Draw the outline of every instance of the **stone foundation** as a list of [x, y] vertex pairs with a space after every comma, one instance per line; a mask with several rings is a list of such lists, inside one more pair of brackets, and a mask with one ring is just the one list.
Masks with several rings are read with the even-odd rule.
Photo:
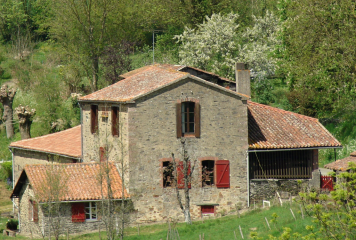
[[[320, 173], [318, 169], [312, 172], [312, 179], [250, 179], [250, 200], [267, 200], [271, 199], [275, 197], [276, 191], [281, 192], [289, 192], [292, 196], [296, 196], [303, 189], [307, 188], [320, 189]], [[301, 180], [301, 184], [297, 183]]]

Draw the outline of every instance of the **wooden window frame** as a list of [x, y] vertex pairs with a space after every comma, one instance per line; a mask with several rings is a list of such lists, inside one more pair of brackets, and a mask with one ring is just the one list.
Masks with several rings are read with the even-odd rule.
[[29, 220], [33, 222], [38, 222], [38, 206], [37, 202], [31, 199], [29, 201]]
[[[208, 156], [206, 157], [202, 157], [198, 158], [198, 160], [200, 163], [200, 179], [202, 179], [201, 186], [202, 187], [209, 187], [216, 186], [216, 169], [215, 164], [218, 159], [219, 161], [219, 158], [218, 157]], [[203, 161], [214, 161], [214, 183], [211, 185], [204, 185], [203, 178]]]
[[118, 137], [120, 133], [119, 124], [120, 124], [119, 119], [120, 119], [119, 114], [120, 114], [119, 107], [117, 106], [112, 106], [111, 109], [111, 118], [112, 130], [112, 134], [114, 137]]
[[[96, 221], [98, 220], [97, 209], [97, 203], [95, 202], [85, 202], [85, 220], [88, 221]], [[95, 215], [95, 218], [92, 216]], [[89, 210], [88, 212], [86, 211]]]
[[98, 131], [98, 105], [92, 105], [94, 104], [90, 105], [91, 124], [91, 133], [94, 134]]
[[[190, 98], [185, 98], [187, 99], [182, 99], [177, 101], [176, 104], [176, 116], [177, 138], [186, 137], [191, 137], [200, 138], [201, 132], [201, 116], [200, 118], [201, 112], [200, 103], [198, 99]], [[182, 105], [186, 103], [194, 103], [194, 131], [192, 132], [183, 132], [183, 126], [182, 109]]]

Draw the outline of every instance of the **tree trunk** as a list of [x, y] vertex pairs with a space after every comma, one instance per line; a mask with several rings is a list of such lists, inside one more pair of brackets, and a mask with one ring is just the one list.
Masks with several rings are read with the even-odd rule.
[[25, 107], [20, 104], [15, 110], [16, 115], [17, 114], [19, 121], [19, 126], [21, 137], [21, 139], [26, 139], [31, 138], [30, 131], [31, 126], [33, 118], [34, 114], [35, 116], [36, 111], [37, 110], [33, 109], [30, 110], [29, 106], [27, 106]]
[[93, 74], [92, 79], [93, 77], [92, 82], [92, 90], [93, 92], [97, 91], [98, 74], [99, 72], [99, 57], [96, 55], [95, 55], [92, 60], [93, 62], [92, 61]]
[[4, 109], [3, 117], [2, 117], [5, 122], [7, 138], [11, 138], [14, 136], [13, 121], [13, 108], [12, 110], [13, 99], [17, 91], [13, 88], [9, 89], [7, 85], [3, 85], [0, 90], [0, 101], [3, 105]]

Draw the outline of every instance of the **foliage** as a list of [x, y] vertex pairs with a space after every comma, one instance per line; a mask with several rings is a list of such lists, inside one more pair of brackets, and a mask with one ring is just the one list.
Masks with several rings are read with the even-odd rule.
[[0, 171], [0, 176], [1, 180], [5, 181], [10, 178], [11, 180], [12, 178], [12, 162], [10, 161], [6, 161], [8, 162], [4, 162], [1, 164]]
[[[307, 228], [312, 232], [308, 235], [312, 240], [316, 232], [321, 235], [322, 235], [324, 239], [355, 239], [356, 235], [356, 207], [355, 203], [356, 177], [356, 164], [349, 162], [349, 171], [338, 174], [334, 192], [333, 190], [330, 195], [322, 193], [312, 192], [301, 192], [300, 195], [301, 199], [299, 203], [303, 204], [304, 208], [308, 215], [315, 219], [314, 221], [317, 225], [317, 229], [312, 226]], [[336, 177], [335, 173], [333, 177]]]
[[180, 35], [174, 36], [181, 45], [179, 50], [180, 64], [192, 66], [205, 70], [213, 72], [221, 76], [233, 79], [234, 75], [235, 62], [237, 61], [237, 54], [238, 48], [237, 44], [239, 23], [237, 24], [238, 15], [233, 13], [225, 15], [218, 13], [206, 18], [206, 22], [197, 25], [197, 29], [193, 29], [186, 27], [184, 32]]
[[251, 69], [252, 77], [260, 81], [265, 79], [274, 75], [276, 70], [276, 60], [273, 56], [273, 54], [276, 50], [277, 45], [279, 45], [280, 41], [277, 34], [280, 29], [280, 25], [278, 17], [268, 10], [263, 17], [252, 16], [254, 20], [254, 26], [246, 28], [246, 29], [242, 34], [243, 44], [239, 46], [239, 61], [249, 64], [249, 69]]
[[285, 0], [281, 2], [281, 17], [285, 19], [282, 36], [284, 52], [279, 67], [283, 70], [288, 82], [291, 93], [288, 100], [292, 103], [294, 111], [312, 116], [338, 116], [343, 114], [346, 110], [353, 111], [355, 99], [355, 59], [356, 51], [354, 47], [356, 40], [354, 37], [356, 29], [356, 17], [354, 13], [355, 2], [350, 0], [343, 1], [325, 0], [327, 1], [308, 0], [303, 0], [297, 1]]
[[17, 230], [18, 225], [19, 223], [17, 219], [9, 219], [6, 224], [6, 228], [10, 230]]

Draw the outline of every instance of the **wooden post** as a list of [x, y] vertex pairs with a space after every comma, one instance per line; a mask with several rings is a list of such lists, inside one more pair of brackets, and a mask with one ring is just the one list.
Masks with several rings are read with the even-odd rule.
[[290, 210], [296, 222], [296, 218], [291, 208], [290, 209]]
[[303, 210], [301, 204], [300, 207], [301, 211], [302, 219], [304, 219], [304, 215]]
[[69, 229], [67, 229], [67, 240], [69, 240]]
[[235, 240], [237, 240], [236, 232], [234, 230], [234, 234]]
[[242, 239], [244, 239], [244, 238], [241, 227], [239, 224], [239, 228]]
[[271, 230], [269, 223], [266, 217], [265, 216], [265, 220], [269, 229]]
[[140, 226], [138, 222], [138, 237], [140, 234]]

